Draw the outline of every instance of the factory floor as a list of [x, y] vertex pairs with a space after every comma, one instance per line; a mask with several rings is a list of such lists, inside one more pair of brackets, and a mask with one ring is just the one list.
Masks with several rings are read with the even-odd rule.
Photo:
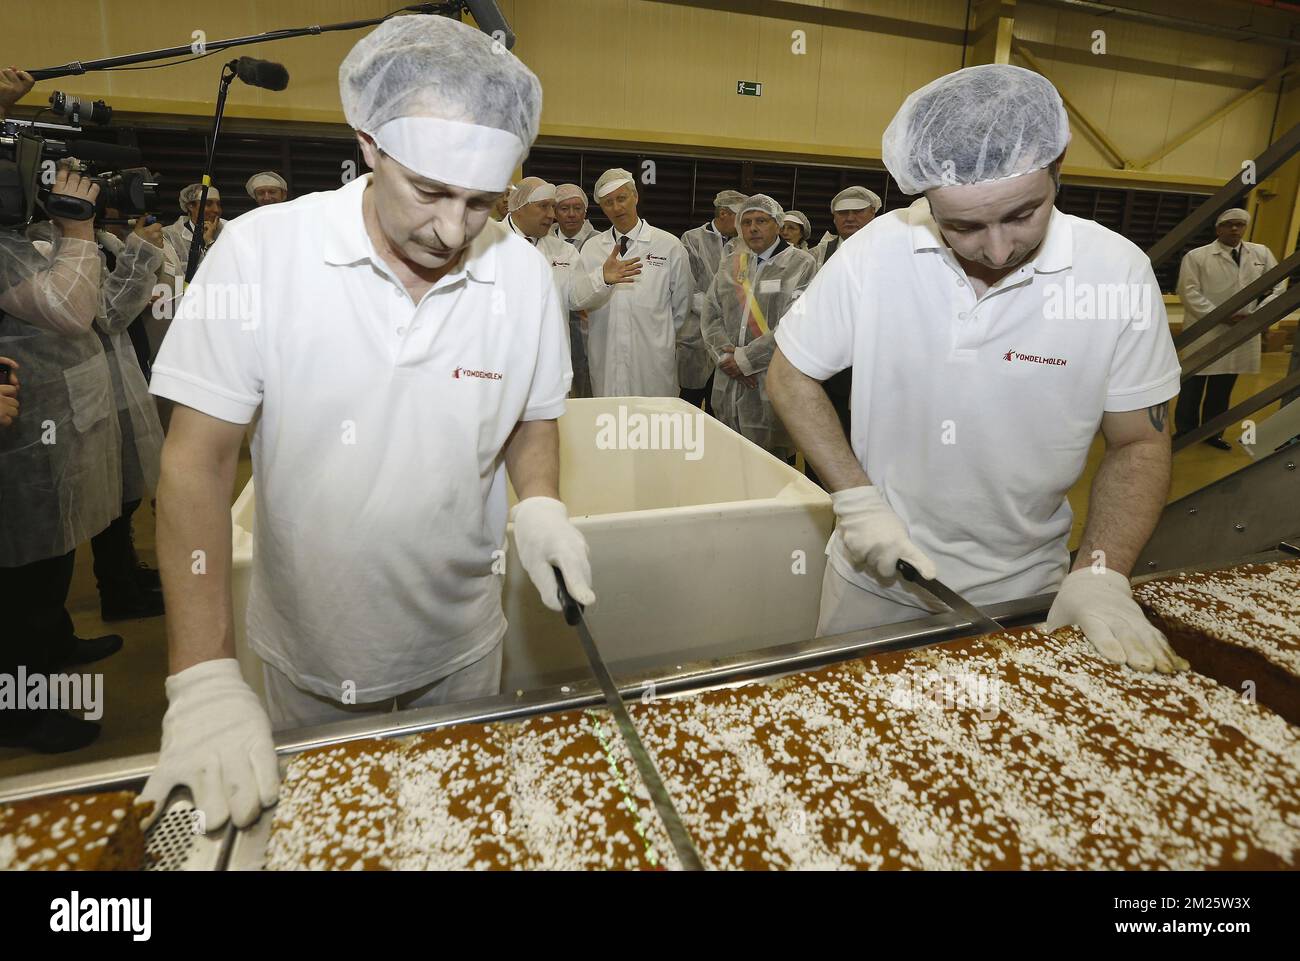
[[[101, 621], [88, 544], [77, 550], [76, 569], [67, 605], [79, 635], [86, 637], [119, 632], [126, 641], [122, 651], [92, 667], [104, 673], [103, 731], [97, 742], [73, 754], [43, 756], [0, 748], [0, 788], [5, 777], [69, 765], [155, 751], [159, 748], [162, 719], [166, 704], [163, 682], [167, 672], [166, 641], [163, 617], [107, 624]], [[1251, 458], [1238, 448], [1226, 453], [1200, 444], [1175, 456], [1170, 501], [1246, 466]], [[1285, 376], [1289, 354], [1282, 352], [1264, 353], [1261, 374], [1240, 376], [1231, 402], [1238, 403]], [[1076, 516], [1070, 547], [1077, 546], [1085, 518], [1090, 485], [1105, 446], [1099, 436], [1091, 450], [1085, 471], [1069, 495]], [[146, 503], [135, 515], [135, 540], [139, 554], [154, 567], [154, 514]], [[234, 495], [243, 489], [251, 475], [251, 461], [246, 448], [242, 453]], [[1276, 403], [1255, 415], [1261, 421], [1277, 409]], [[1227, 438], [1235, 441], [1238, 431], [1228, 431]]]

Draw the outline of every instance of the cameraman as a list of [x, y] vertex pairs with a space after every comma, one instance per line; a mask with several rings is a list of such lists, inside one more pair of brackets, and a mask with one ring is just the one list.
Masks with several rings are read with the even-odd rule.
[[17, 362], [8, 357], [0, 357], [0, 366], [6, 366], [10, 369], [8, 373], [0, 372], [0, 419], [0, 428], [10, 427], [18, 417], [20, 408], [18, 399], [19, 385], [16, 370], [19, 366]]
[[164, 260], [162, 225], [148, 222], [142, 214], [124, 239], [105, 229], [97, 232], [103, 275], [102, 298], [94, 326], [107, 357], [112, 378], [115, 407], [121, 435], [122, 497], [121, 515], [91, 540], [96, 579], [101, 601], [101, 616], [105, 622], [163, 614], [163, 602], [157, 572], [142, 565], [135, 553], [131, 520], [142, 499], [157, 487], [163, 432], [131, 334], [131, 328], [148, 306]]
[[0, 119], [4, 118], [6, 111], [31, 90], [35, 82], [31, 75], [15, 66], [0, 69]]
[[[0, 672], [15, 676], [20, 665], [31, 675], [48, 674], [110, 655], [121, 646], [121, 637], [77, 639], [66, 606], [76, 545], [107, 527], [121, 510], [120, 432], [113, 412], [112, 381], [105, 353], [92, 327], [100, 297], [100, 266], [91, 222], [57, 218], [55, 240], [49, 260], [16, 231], [0, 230], [0, 355], [22, 359], [24, 405], [22, 416], [0, 433], [0, 608], [7, 621], [0, 643]], [[100, 725], [52, 708], [33, 710], [25, 706], [0, 712], [0, 745], [51, 753], [79, 749], [97, 738]], [[95, 203], [100, 188], [90, 180], [61, 167], [51, 192]]]

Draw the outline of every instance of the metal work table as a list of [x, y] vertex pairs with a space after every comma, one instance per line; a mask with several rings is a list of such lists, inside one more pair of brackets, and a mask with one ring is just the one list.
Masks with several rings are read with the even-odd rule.
[[[858, 657], [931, 646], [980, 633], [962, 616], [949, 612], [912, 621], [845, 634], [790, 643], [740, 654], [673, 665], [660, 665], [620, 671], [617, 680], [623, 699], [682, 696], [787, 675]], [[367, 738], [403, 737], [458, 724], [506, 721], [603, 705], [603, 697], [593, 679], [419, 710], [361, 717], [354, 720], [283, 733], [276, 737], [276, 749], [282, 760], [298, 752]], [[161, 870], [257, 869], [262, 866], [271, 820], [269, 810], [249, 829], [237, 830], [228, 824], [220, 833], [202, 835], [194, 833], [190, 799], [174, 795], [164, 816], [149, 834], [149, 849]], [[0, 803], [62, 793], [140, 790], [158, 760], [156, 752], [78, 765], [16, 777], [0, 782]], [[1013, 628], [1042, 622], [1055, 595], [1046, 594], [988, 607], [987, 612], [1004, 627]], [[1236, 563], [1261, 563], [1294, 558], [1293, 552], [1274, 550], [1237, 559]], [[1134, 579], [1134, 583], [1177, 572], [1163, 571]], [[1208, 569], [1222, 564], [1180, 568], [1184, 571]]]

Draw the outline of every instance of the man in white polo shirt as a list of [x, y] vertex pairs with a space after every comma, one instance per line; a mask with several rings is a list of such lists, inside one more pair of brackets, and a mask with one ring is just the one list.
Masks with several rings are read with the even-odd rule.
[[[1164, 506], [1170, 472], [1169, 400], [1177, 394], [1180, 371], [1150, 262], [1136, 246], [1103, 226], [1054, 210], [1061, 161], [1069, 139], [1068, 119], [1056, 89], [1042, 76], [1010, 65], [983, 65], [944, 76], [909, 96], [884, 135], [883, 160], [905, 194], [926, 194], [908, 208], [879, 217], [845, 243], [778, 326], [767, 386], [778, 414], [831, 491], [838, 524], [829, 547], [818, 633], [833, 634], [916, 618], [941, 608], [896, 573], [900, 557], [982, 606], [1058, 590], [1046, 626], [1079, 625], [1103, 656], [1136, 668], [1169, 671], [1186, 667], [1132, 601], [1127, 575]], [[1072, 574], [1066, 545], [1073, 518], [1066, 494], [1081, 472], [1099, 426], [1108, 444], [1092, 490], [1088, 520]], [[819, 383], [852, 363], [854, 370], [850, 449]], [[1123, 285], [1103, 310], [1094, 307], [1111, 285]], [[1089, 308], [1075, 294], [1091, 292]]]
[[536, 134], [542, 93], [535, 75], [486, 36], [447, 17], [405, 16], [389, 20], [355, 45], [339, 69], [343, 111], [373, 172], [339, 189], [261, 208], [231, 223], [197, 274], [155, 367], [152, 390], [178, 403], [166, 444], [159, 492], [158, 547], [167, 602], [171, 673], [160, 760], [144, 795], [160, 804], [175, 785], [188, 784], [211, 829], [230, 817], [243, 826], [276, 798], [277, 776], [268, 716], [238, 673], [231, 626], [229, 502], [242, 435], [259, 413], [252, 449], [257, 496], [255, 555], [247, 614], [248, 643], [264, 659], [268, 707], [277, 727], [299, 727], [381, 710], [432, 705], [497, 693], [505, 628], [498, 572], [506, 533], [506, 472], [520, 500], [513, 514], [516, 550], [547, 605], [559, 610], [554, 564], [579, 602], [593, 602], [586, 545], [558, 498], [558, 431], [570, 377], [561, 312], [547, 265], [525, 241], [486, 221]]

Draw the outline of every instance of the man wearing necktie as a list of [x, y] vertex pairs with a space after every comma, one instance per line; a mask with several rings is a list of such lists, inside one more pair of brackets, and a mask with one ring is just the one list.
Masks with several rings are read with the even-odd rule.
[[598, 233], [587, 218], [588, 202], [585, 191], [577, 184], [559, 184], [556, 189], [555, 211], [556, 221], [550, 232], [580, 250], [586, 240]]
[[619, 167], [603, 172], [593, 192], [613, 227], [589, 239], [583, 246], [572, 280], [571, 308], [589, 312], [589, 361], [594, 396], [678, 397], [679, 393], [676, 346], [677, 335], [689, 316], [694, 288], [687, 251], [676, 237], [638, 218], [638, 195], [633, 174]]
[[811, 253], [790, 245], [778, 234], [785, 215], [777, 200], [758, 193], [738, 204], [737, 220], [739, 241], [725, 254], [705, 297], [700, 323], [704, 341], [718, 362], [712, 394], [713, 415], [726, 425], [781, 459], [792, 459], [795, 446], [773, 410], [766, 388], [767, 368], [776, 347], [775, 331], [782, 317], [810, 283], [817, 269]]
[[[1245, 209], [1233, 208], [1222, 212], [1216, 220], [1216, 242], [1188, 251], [1181, 264], [1177, 290], [1185, 311], [1185, 325], [1191, 325], [1277, 265], [1277, 259], [1265, 245], [1246, 242], [1243, 238], [1251, 217]], [[1259, 373], [1262, 336], [1258, 334], [1184, 382], [1176, 407], [1175, 423], [1177, 434], [1186, 433], [1224, 413], [1229, 407], [1232, 390], [1238, 375], [1244, 373]], [[1285, 284], [1279, 284], [1265, 296], [1250, 304], [1182, 351], [1184, 357], [1191, 356], [1282, 292]], [[1206, 439], [1206, 444], [1224, 451], [1231, 450], [1231, 445], [1220, 435]]]

